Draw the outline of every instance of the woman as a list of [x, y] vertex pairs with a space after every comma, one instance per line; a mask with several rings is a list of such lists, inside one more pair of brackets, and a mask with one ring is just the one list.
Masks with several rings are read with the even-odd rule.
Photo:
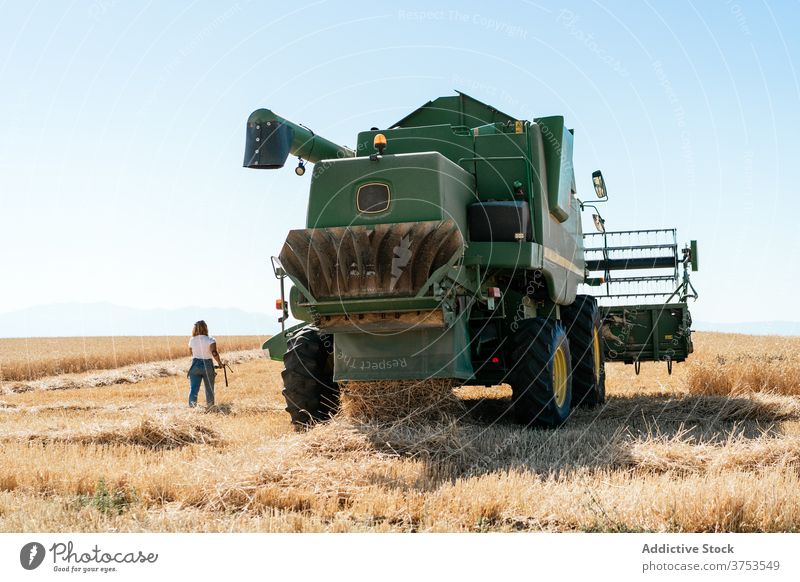
[[215, 378], [214, 361], [215, 359], [220, 367], [223, 363], [217, 350], [215, 338], [208, 336], [208, 327], [205, 321], [201, 320], [194, 324], [189, 344], [190, 352], [193, 357], [192, 363], [187, 375], [190, 381], [189, 406], [196, 407], [201, 379], [204, 384], [206, 405], [209, 407], [214, 405], [214, 382]]

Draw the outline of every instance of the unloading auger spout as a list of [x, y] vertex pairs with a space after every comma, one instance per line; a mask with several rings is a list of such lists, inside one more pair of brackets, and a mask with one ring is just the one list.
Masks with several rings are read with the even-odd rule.
[[[290, 154], [308, 162], [316, 163], [322, 160], [350, 158], [356, 156], [354, 151], [318, 135], [307, 127], [293, 123], [277, 115], [268, 109], [258, 109], [249, 116], [246, 129], [246, 145], [243, 165], [248, 168], [261, 169], [278, 169], [283, 167]], [[298, 168], [303, 168], [302, 161]], [[302, 176], [303, 171], [296, 172]]]

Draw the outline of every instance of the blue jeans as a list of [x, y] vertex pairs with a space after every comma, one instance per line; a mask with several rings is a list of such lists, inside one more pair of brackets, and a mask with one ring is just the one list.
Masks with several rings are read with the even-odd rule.
[[214, 405], [214, 387], [215, 373], [213, 359], [202, 359], [194, 358], [187, 375], [190, 381], [189, 406], [192, 407], [196, 406], [201, 380], [204, 384], [206, 405], [210, 406]]

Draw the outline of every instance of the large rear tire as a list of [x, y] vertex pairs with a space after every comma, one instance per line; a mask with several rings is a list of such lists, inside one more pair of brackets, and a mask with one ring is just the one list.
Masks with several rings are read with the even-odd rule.
[[512, 389], [513, 412], [516, 421], [527, 426], [554, 428], [560, 426], [569, 416], [572, 397], [571, 366], [569, 345], [566, 333], [559, 322], [543, 318], [534, 318], [521, 321], [518, 329], [510, 339], [510, 352], [511, 360], [514, 364], [509, 373], [508, 379]]
[[572, 406], [596, 406], [605, 403], [605, 387], [604, 348], [602, 338], [602, 320], [596, 298], [586, 295], [577, 295], [574, 304], [561, 307], [562, 320], [566, 329], [571, 351], [573, 365], [572, 374], [573, 391]]
[[339, 387], [333, 380], [332, 337], [321, 335], [317, 329], [311, 326], [307, 326], [297, 331], [287, 342], [287, 350], [284, 356], [284, 368], [282, 375], [284, 387], [282, 393], [287, 403], [286, 410], [296, 428], [305, 428], [328, 419], [339, 409]]

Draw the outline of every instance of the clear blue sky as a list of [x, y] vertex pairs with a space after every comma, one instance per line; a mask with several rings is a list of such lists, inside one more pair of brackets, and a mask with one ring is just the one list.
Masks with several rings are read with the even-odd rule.
[[310, 173], [299, 179], [288, 166], [278, 173], [242, 169], [245, 118], [252, 110], [265, 106], [342, 144], [353, 145], [357, 130], [391, 123], [426, 101], [459, 89], [520, 118], [564, 113], [576, 133], [575, 160], [580, 194], [589, 192], [591, 171], [602, 168], [612, 197], [603, 211], [610, 229], [677, 226], [680, 238], [700, 240], [701, 270], [693, 280], [702, 297], [693, 309], [695, 319], [707, 321], [800, 320], [794, 293], [800, 286], [800, 236], [797, 231], [800, 116], [800, 3], [699, 0], [695, 2], [578, 2], [555, 5], [529, 2], [313, 2], [147, 2], [98, 0], [65, 2], [10, 1], [2, 4], [0, 24], [0, 181], [2, 273], [0, 312], [63, 301], [107, 301], [136, 307], [233, 306], [253, 311], [271, 311], [276, 292], [267, 257], [278, 252], [289, 227], [303, 226]]

